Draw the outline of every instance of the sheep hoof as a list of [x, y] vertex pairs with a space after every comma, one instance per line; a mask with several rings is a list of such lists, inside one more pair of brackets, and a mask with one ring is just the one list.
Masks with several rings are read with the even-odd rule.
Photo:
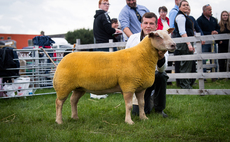
[[80, 118], [77, 116], [72, 116], [71, 118], [75, 120], [78, 120]]
[[144, 114], [144, 116], [140, 116], [140, 119], [143, 120], [148, 120], [148, 116], [147, 118]]
[[135, 123], [131, 120], [129, 121], [125, 121], [127, 124], [132, 125]]
[[63, 124], [63, 121], [61, 120], [56, 120], [56, 123], [59, 124]]

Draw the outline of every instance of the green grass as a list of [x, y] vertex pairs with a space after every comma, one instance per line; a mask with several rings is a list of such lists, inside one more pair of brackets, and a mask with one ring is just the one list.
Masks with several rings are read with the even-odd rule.
[[[169, 116], [168, 118], [164, 118], [160, 115], [153, 113], [147, 116], [150, 120], [142, 121], [136, 116], [132, 116], [132, 118], [135, 123], [134, 125], [129, 125], [124, 122], [125, 114], [125, 105], [123, 97], [121, 94], [110, 94], [107, 99], [96, 100], [90, 99], [88, 92], [87, 94], [80, 99], [78, 106], [79, 120], [72, 120], [71, 116], [70, 95], [65, 103], [63, 109], [63, 120], [64, 124], [60, 125], [55, 123], [55, 102], [56, 96], [54, 95], [34, 96], [23, 98], [0, 99], [0, 142], [14, 141], [37, 142], [43, 141], [64, 142], [69, 141], [86, 142], [90, 141], [109, 142], [113, 141], [116, 142], [128, 142], [139, 141], [143, 142], [156, 141], [176, 141], [174, 142], [183, 141], [230, 141], [230, 96], [228, 95], [195, 96], [183, 95], [167, 95], [167, 103], [165, 111]], [[219, 80], [213, 83], [208, 80], [205, 84], [208, 88], [212, 89], [219, 85], [219, 89], [230, 89], [229, 84], [230, 84], [229, 80]], [[52, 89], [45, 89], [43, 90], [38, 90], [39, 93], [53, 91]], [[168, 86], [168, 88], [177, 88], [173, 86]]]

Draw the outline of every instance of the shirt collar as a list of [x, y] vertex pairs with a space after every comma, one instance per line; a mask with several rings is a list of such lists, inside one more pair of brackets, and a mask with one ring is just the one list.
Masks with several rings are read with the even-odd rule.
[[175, 5], [175, 7], [178, 11], [179, 10], [179, 6]]
[[204, 15], [205, 18], [210, 21], [210, 16], [208, 19], [208, 17]]

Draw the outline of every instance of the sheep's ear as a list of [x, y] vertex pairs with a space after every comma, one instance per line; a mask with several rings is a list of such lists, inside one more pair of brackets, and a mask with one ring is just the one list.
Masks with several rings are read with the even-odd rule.
[[158, 38], [156, 37], [161, 38], [163, 39], [163, 37], [159, 32], [155, 31], [149, 33], [149, 38]]
[[171, 33], [174, 31], [174, 28], [170, 28], [167, 30], [169, 35]]
[[152, 32], [149, 33], [149, 38], [154, 38], [154, 33]]

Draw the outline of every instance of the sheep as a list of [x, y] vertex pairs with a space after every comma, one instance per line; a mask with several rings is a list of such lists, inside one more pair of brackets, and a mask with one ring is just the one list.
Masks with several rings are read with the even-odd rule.
[[132, 108], [132, 102], [133, 94], [135, 93], [139, 106], [139, 116], [141, 120], [149, 119], [145, 116], [144, 107], [144, 96], [145, 90], [153, 84], [155, 79], [155, 70], [158, 59], [158, 50], [165, 50], [174, 51], [176, 47], [175, 42], [171, 39], [169, 35], [174, 29], [170, 29], [167, 31], [155, 31], [150, 33], [135, 47], [114, 52], [77, 52], [71, 53], [64, 57], [58, 65], [53, 78], [53, 85], [57, 95], [56, 102], [56, 121], [58, 124], [62, 124], [62, 110], [63, 104], [67, 98], [69, 93], [73, 91], [70, 99], [72, 112], [71, 118], [78, 119], [77, 104], [80, 98], [87, 92], [98, 94], [104, 94], [116, 92], [121, 92], [125, 101], [126, 109], [125, 122], [129, 124], [133, 124], [130, 113]]

